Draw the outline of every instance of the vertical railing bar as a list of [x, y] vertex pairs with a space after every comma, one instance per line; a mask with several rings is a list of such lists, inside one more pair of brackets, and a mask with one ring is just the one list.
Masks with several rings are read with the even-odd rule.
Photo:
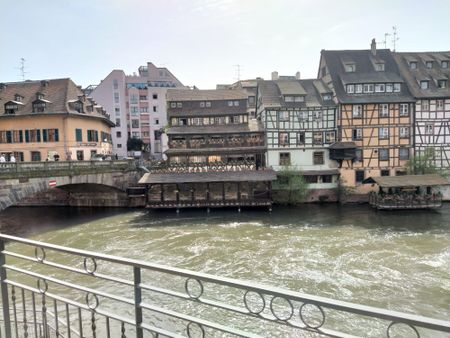
[[142, 319], [143, 319], [142, 312], [141, 301], [142, 303], [142, 290], [140, 285], [141, 283], [141, 271], [140, 267], [135, 266], [134, 268], [133, 266], [134, 281], [134, 285], [135, 307], [136, 338], [143, 338]]
[[46, 309], [47, 311], [46, 305], [46, 301], [45, 297], [46, 297], [44, 293], [42, 295], [42, 318], [43, 334], [44, 338], [46, 338], [49, 336], [48, 333], [47, 316]]
[[16, 287], [12, 286], [12, 296], [13, 310], [14, 324], [16, 336], [17, 338], [19, 337], [18, 330], [18, 323], [17, 316], [16, 301], [15, 288]]
[[67, 303], [65, 304], [66, 314], [66, 319], [67, 333], [67, 337], [70, 338], [71, 338], [71, 326], [70, 319], [69, 304]]
[[0, 240], [0, 273], [1, 291], [2, 295], [3, 317], [5, 329], [5, 337], [11, 337], [11, 326], [9, 308], [8, 286], [5, 282], [7, 275], [6, 270], [4, 266], [6, 262], [6, 258], [4, 254], [5, 244], [4, 240]]
[[109, 317], [106, 317], [106, 328], [107, 338], [110, 338], [110, 321]]
[[28, 336], [28, 329], [26, 311], [25, 293], [25, 290], [23, 289], [21, 289], [22, 300], [23, 314], [23, 321], [24, 333], [24, 337], [27, 338]]
[[80, 337], [83, 337], [83, 328], [82, 315], [81, 308], [78, 308], [78, 312], [79, 326], [79, 331]]
[[35, 294], [36, 293], [32, 292], [32, 308], [34, 324], [35, 335], [37, 336], [37, 322], [36, 309], [35, 298]]
[[60, 336], [59, 335], [59, 330], [58, 315], [57, 302], [55, 298], [53, 301], [54, 312], [55, 328], [56, 337]]

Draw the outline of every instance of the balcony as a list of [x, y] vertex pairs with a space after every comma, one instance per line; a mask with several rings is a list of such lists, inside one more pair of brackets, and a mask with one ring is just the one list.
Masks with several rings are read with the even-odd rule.
[[169, 148], [178, 149], [195, 149], [218, 148], [228, 148], [251, 147], [261, 147], [265, 146], [265, 142], [263, 137], [253, 137], [247, 138], [237, 137], [235, 138], [211, 138], [205, 139], [171, 140], [169, 143]]

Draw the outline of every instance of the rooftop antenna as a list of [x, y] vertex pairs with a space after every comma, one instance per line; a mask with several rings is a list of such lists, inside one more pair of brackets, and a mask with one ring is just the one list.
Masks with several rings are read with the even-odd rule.
[[396, 50], [396, 42], [399, 40], [396, 26], [394, 26], [392, 27], [393, 33], [392, 32], [393, 39], [392, 37], [393, 49], [394, 53]]
[[241, 65], [239, 64], [233, 66], [236, 68], [236, 80], [239, 81], [240, 81], [241, 75]]
[[27, 72], [25, 70], [25, 62], [26, 60], [22, 57], [20, 60], [20, 67], [17, 68], [20, 70], [20, 75], [22, 79], [22, 81], [25, 81], [25, 75]]
[[383, 45], [384, 43], [384, 48], [387, 49], [387, 37], [391, 35], [392, 34], [386, 33], [384, 34], [384, 38]]

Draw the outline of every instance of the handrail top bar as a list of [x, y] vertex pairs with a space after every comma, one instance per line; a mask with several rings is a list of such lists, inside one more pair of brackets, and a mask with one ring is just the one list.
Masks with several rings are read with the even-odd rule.
[[445, 332], [450, 332], [450, 321], [425, 317], [418, 315], [410, 314], [369, 306], [332, 299], [320, 296], [316, 296], [303, 293], [265, 285], [258, 283], [223, 277], [213, 275], [154, 263], [149, 263], [141, 260], [131, 259], [84, 250], [71, 248], [13, 236], [0, 233], [0, 240], [7, 240], [24, 244], [76, 255], [127, 265], [190, 278], [199, 279], [205, 282], [211, 282], [239, 288], [241, 287], [251, 291], [269, 294], [282, 297], [288, 297], [293, 300], [320, 305], [338, 310], [342, 310], [357, 314], [373, 316], [384, 319], [400, 321], [423, 327], [441, 330]]

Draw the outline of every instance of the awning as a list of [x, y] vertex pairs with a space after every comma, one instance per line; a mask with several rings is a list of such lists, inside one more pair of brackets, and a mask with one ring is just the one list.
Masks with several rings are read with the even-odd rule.
[[335, 142], [329, 146], [329, 149], [352, 149], [357, 147], [355, 143], [353, 142]]
[[251, 182], [260, 181], [271, 181], [276, 180], [276, 172], [270, 169], [266, 169], [264, 170], [228, 171], [222, 172], [204, 172], [182, 173], [147, 173], [139, 180], [139, 184], [158, 184], [195, 183], [218, 182], [232, 182], [253, 181]]
[[428, 175], [412, 175], [394, 176], [372, 177], [368, 178], [363, 181], [364, 184], [370, 184], [375, 183], [382, 187], [392, 188], [397, 187], [408, 187], [431, 186], [437, 186], [450, 185], [450, 182], [445, 178], [439, 175], [430, 174]]

